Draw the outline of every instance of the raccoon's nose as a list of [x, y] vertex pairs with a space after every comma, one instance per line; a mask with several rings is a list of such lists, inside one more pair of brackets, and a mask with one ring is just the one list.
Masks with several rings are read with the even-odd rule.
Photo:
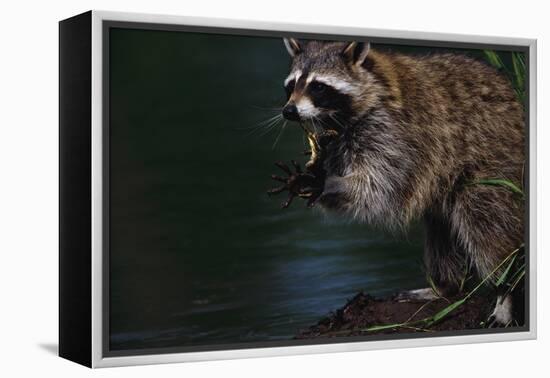
[[288, 120], [298, 121], [300, 118], [297, 107], [293, 104], [288, 104], [283, 108], [282, 113], [284, 117]]

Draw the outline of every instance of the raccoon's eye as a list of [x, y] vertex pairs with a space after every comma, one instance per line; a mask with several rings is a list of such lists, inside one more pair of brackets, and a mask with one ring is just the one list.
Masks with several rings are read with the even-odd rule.
[[295, 80], [291, 80], [285, 87], [285, 91], [288, 99], [294, 90], [295, 86]]
[[309, 86], [310, 91], [314, 94], [320, 94], [324, 93], [327, 88], [327, 85], [323, 83], [314, 81]]

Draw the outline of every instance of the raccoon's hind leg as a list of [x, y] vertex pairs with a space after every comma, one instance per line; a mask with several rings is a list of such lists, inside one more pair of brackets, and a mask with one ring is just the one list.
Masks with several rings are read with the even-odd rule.
[[[495, 283], [505, 269], [505, 265], [498, 271], [494, 271], [507, 257], [523, 243], [523, 202], [514, 196], [513, 192], [506, 188], [482, 185], [468, 185], [457, 195], [451, 217], [456, 232], [461, 238], [461, 243], [467, 247], [467, 254], [476, 270], [480, 280], [487, 278], [489, 282]], [[512, 311], [516, 301], [509, 295], [504, 297], [499, 293], [494, 310], [489, 319], [492, 325], [507, 326], [512, 320]]]
[[459, 246], [457, 240], [453, 235], [449, 222], [442, 217], [431, 215], [425, 215], [425, 224], [426, 234], [424, 254], [424, 261], [427, 278], [429, 280], [432, 287], [405, 291], [398, 293], [395, 299], [399, 301], [424, 301], [433, 300], [443, 297], [451, 296], [459, 292], [466, 274], [466, 254], [463, 248]]
[[427, 277], [435, 287], [438, 295], [444, 297], [454, 295], [461, 291], [464, 280], [468, 271], [466, 251], [460, 244], [449, 222], [445, 217], [432, 214], [425, 215], [425, 238], [424, 261]]

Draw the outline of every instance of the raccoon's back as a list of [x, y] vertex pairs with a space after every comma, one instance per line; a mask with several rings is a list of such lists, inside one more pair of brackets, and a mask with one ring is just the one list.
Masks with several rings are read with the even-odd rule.
[[448, 54], [438, 54], [424, 57], [395, 56], [394, 65], [400, 77], [399, 83], [402, 96], [402, 110], [410, 123], [423, 130], [425, 135], [430, 134], [433, 141], [444, 145], [445, 155], [440, 158], [450, 160], [454, 159], [464, 163], [494, 162], [496, 171], [513, 165], [516, 173], [516, 166], [524, 161], [524, 132], [523, 109], [509, 80], [494, 68], [483, 62], [462, 55]]
[[399, 56], [395, 57], [394, 66], [399, 74], [402, 97], [406, 106], [412, 106], [429, 111], [441, 111], [446, 112], [451, 116], [466, 112], [489, 111], [495, 116], [506, 111], [516, 117], [521, 116], [521, 108], [516, 95], [508, 79], [494, 68], [483, 62], [462, 55], [448, 54], [438, 54], [423, 57]]

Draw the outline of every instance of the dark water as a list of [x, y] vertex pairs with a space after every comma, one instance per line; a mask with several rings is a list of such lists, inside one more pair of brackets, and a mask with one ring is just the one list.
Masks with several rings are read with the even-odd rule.
[[277, 113], [269, 108], [284, 104], [282, 81], [287, 73], [289, 61], [281, 41], [277, 39], [129, 30], [113, 30], [111, 38], [111, 187], [110, 314], [111, 349], [121, 349], [181, 346], [289, 339], [300, 329], [311, 325], [361, 290], [378, 295], [423, 285], [424, 280], [421, 268], [421, 230], [414, 226], [408, 235], [397, 237], [340, 219], [327, 218], [317, 210], [308, 210], [300, 200], [284, 211], [278, 207], [283, 198], [268, 198], [264, 191], [272, 185], [269, 175], [276, 171], [273, 161], [299, 158], [304, 146], [302, 132], [290, 124], [273, 149], [280, 126], [265, 135], [249, 128]]

